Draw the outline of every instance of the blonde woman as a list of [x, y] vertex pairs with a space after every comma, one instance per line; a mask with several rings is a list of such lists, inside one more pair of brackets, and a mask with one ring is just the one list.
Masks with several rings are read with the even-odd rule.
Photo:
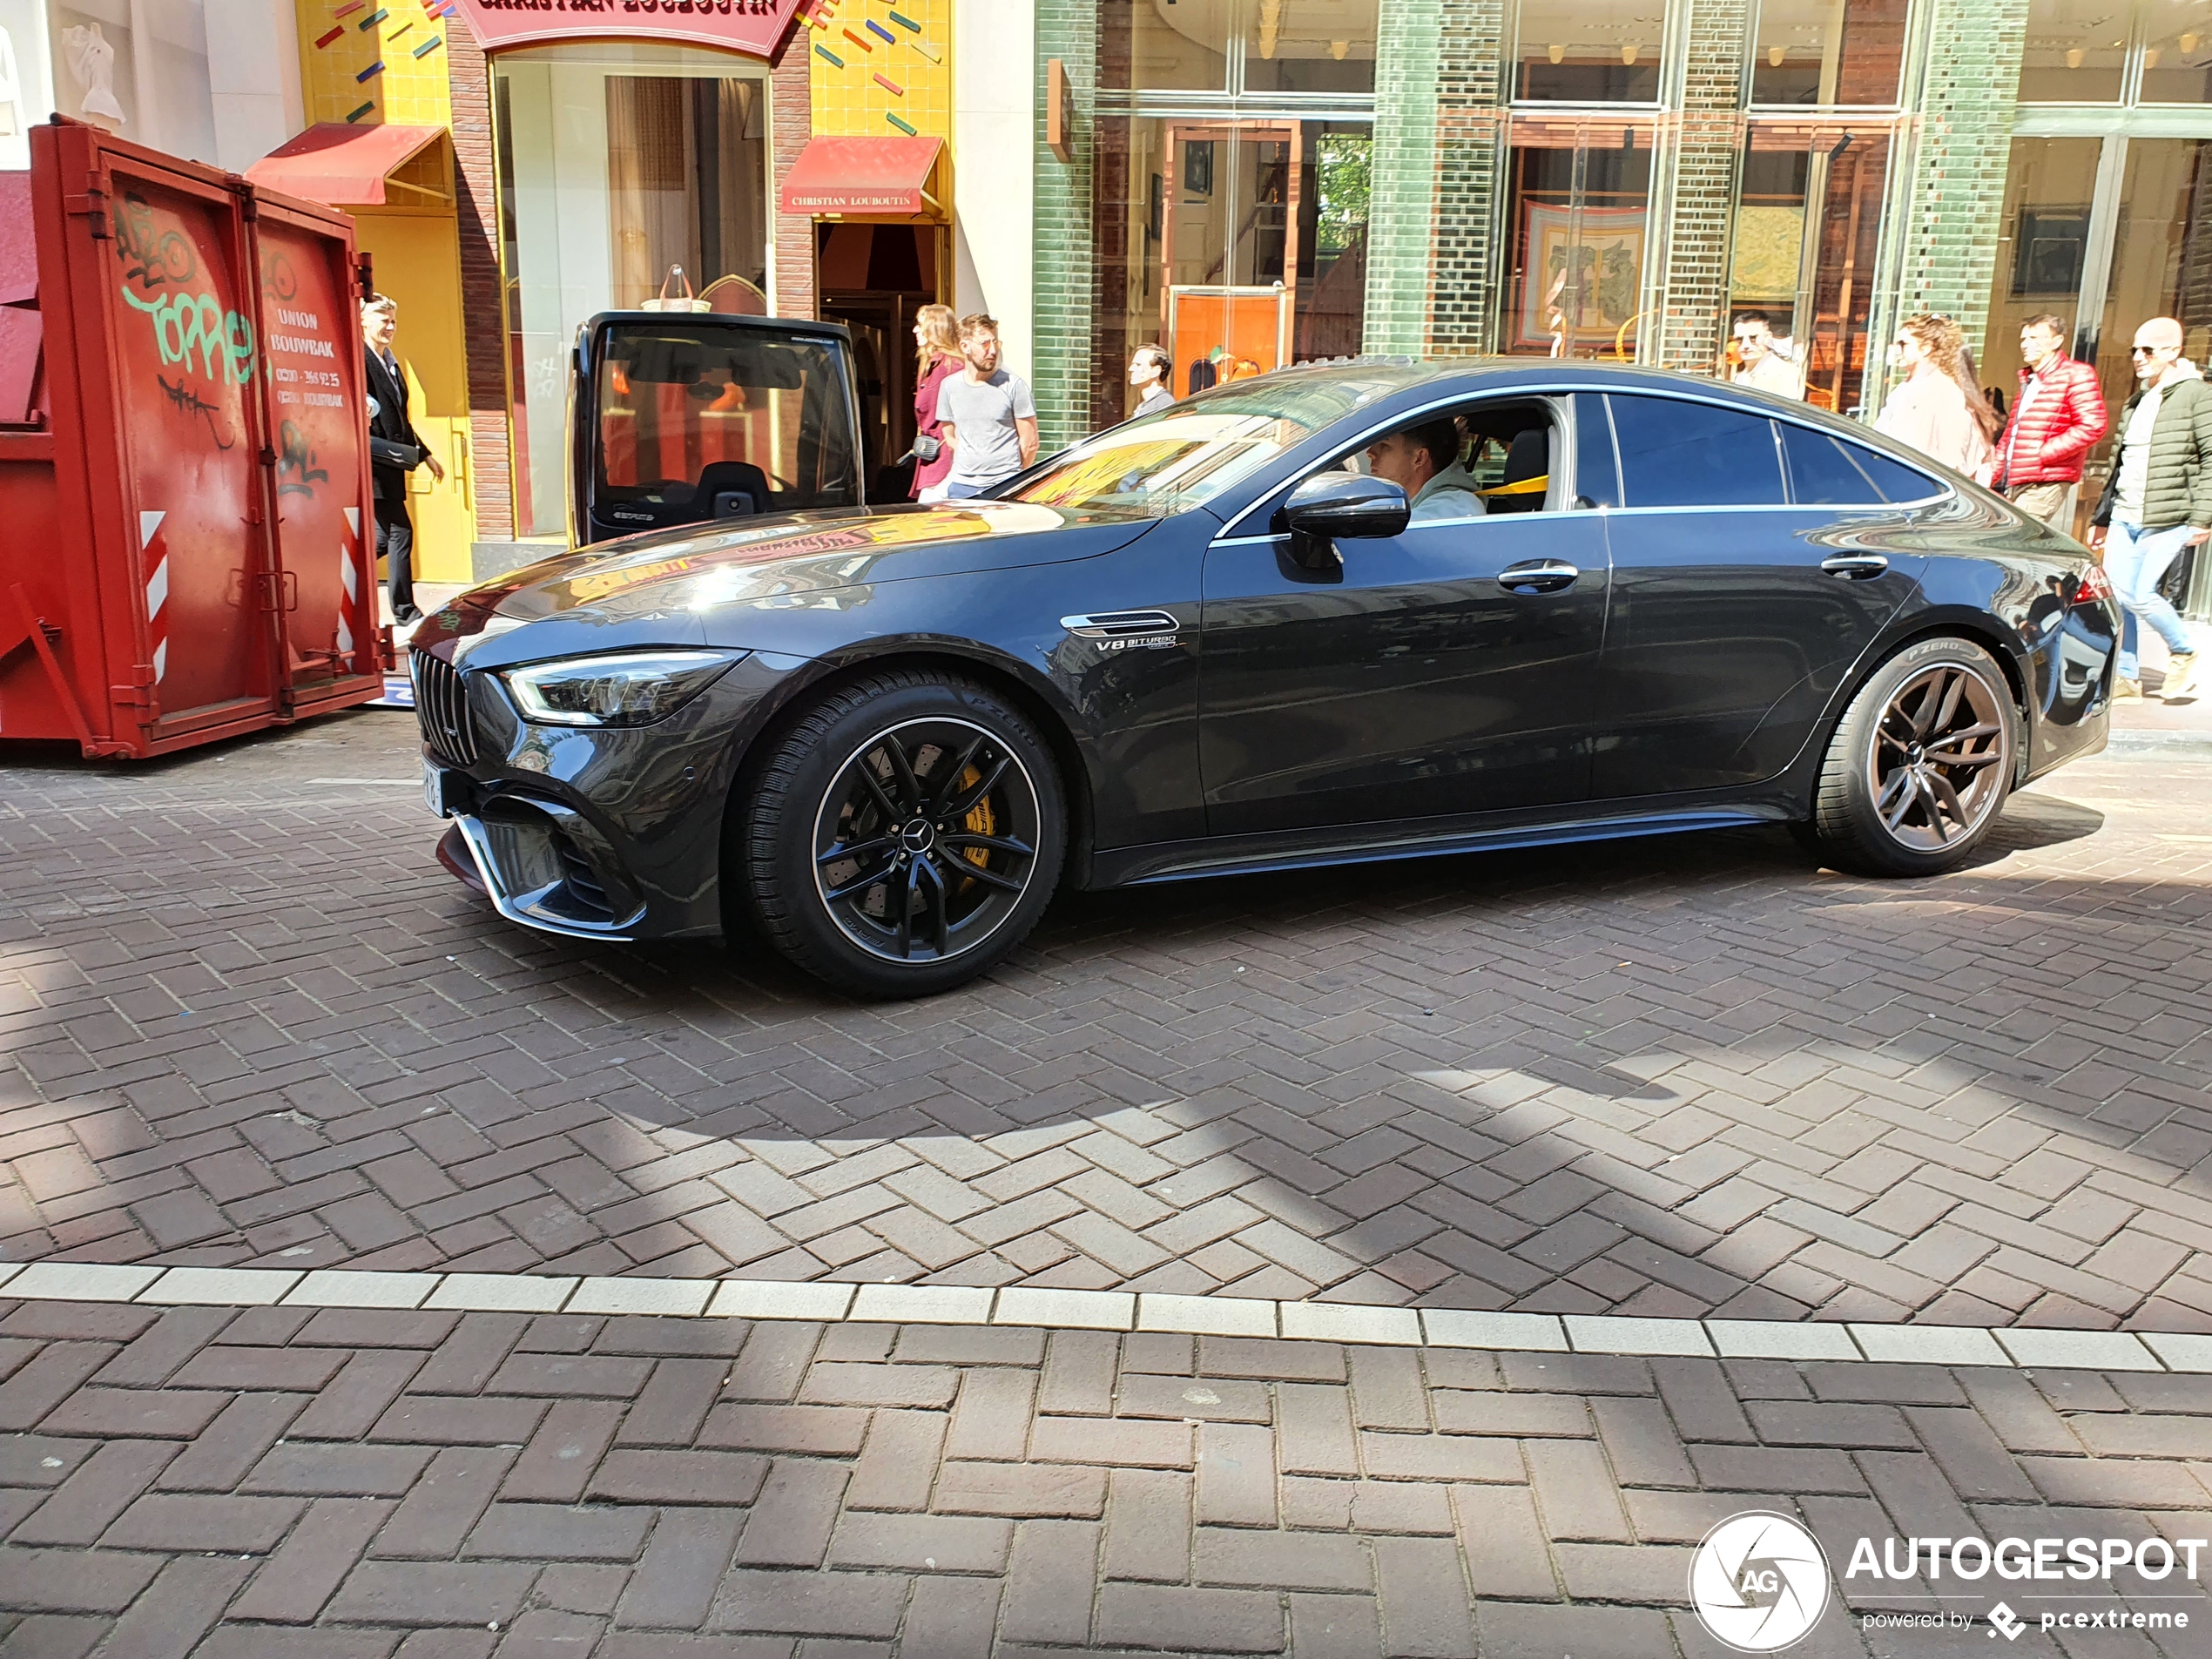
[[1907, 378], [1891, 391], [1875, 423], [1876, 428], [1965, 475], [1986, 477], [1994, 457], [1994, 443], [2000, 422], [1974, 380], [1962, 329], [1948, 317], [1920, 313], [1901, 325], [1893, 349], [1896, 361], [1907, 371]]
[[940, 388], [946, 378], [961, 371], [965, 364], [960, 347], [956, 314], [951, 307], [931, 303], [920, 308], [913, 331], [916, 345], [916, 386], [914, 407], [918, 449], [929, 448], [924, 438], [937, 445], [934, 458], [924, 461], [918, 453], [910, 496], [921, 502], [944, 500], [944, 482], [954, 462], [951, 446], [944, 442], [942, 426], [937, 416]]

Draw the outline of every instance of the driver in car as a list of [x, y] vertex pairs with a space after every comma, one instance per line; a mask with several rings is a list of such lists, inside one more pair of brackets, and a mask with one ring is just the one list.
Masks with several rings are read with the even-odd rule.
[[1409, 498], [1413, 522], [1480, 516], [1486, 512], [1476, 479], [1460, 464], [1461, 437], [1455, 421], [1446, 416], [1390, 434], [1372, 445], [1366, 452], [1370, 473], [1399, 484]]

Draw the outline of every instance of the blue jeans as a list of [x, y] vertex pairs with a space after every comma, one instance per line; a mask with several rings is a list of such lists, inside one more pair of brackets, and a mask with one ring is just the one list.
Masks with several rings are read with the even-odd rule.
[[970, 498], [978, 496], [984, 486], [972, 483], [948, 482], [945, 488], [945, 500], [954, 500]]
[[2172, 604], [2157, 591], [2157, 584], [2192, 532], [2186, 523], [2149, 532], [2115, 519], [2108, 529], [2104, 549], [2103, 566], [2125, 612], [2118, 667], [2120, 678], [2138, 679], [2138, 618], [2148, 621], [2164, 640], [2171, 652], [2184, 653], [2193, 650], [2189, 634]]

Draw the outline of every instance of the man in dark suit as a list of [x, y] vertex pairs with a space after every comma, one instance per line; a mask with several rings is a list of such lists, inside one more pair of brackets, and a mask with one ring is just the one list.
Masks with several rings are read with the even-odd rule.
[[404, 626], [420, 620], [422, 614], [413, 602], [411, 563], [413, 529], [407, 503], [407, 474], [418, 465], [427, 465], [434, 480], [443, 481], [444, 469], [411, 424], [406, 378], [391, 350], [396, 329], [397, 303], [379, 293], [361, 304], [377, 551], [387, 562], [390, 599], [395, 622]]

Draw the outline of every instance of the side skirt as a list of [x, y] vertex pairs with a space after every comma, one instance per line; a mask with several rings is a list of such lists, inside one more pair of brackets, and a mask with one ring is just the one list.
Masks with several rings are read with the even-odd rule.
[[1788, 813], [1782, 806], [1741, 805], [1602, 818], [1546, 821], [1480, 829], [1459, 826], [1414, 832], [1410, 825], [1377, 826], [1363, 835], [1347, 835], [1345, 826], [1248, 838], [1231, 843], [1191, 841], [1095, 852], [1090, 886], [1102, 888], [1619, 839], [1787, 822]]

